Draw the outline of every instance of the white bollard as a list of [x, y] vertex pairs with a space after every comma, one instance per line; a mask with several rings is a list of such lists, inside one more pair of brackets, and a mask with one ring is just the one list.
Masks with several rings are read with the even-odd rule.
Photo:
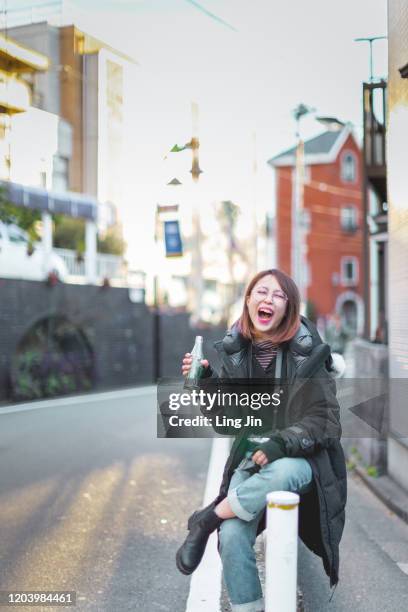
[[299, 494], [285, 491], [275, 491], [267, 495], [266, 551], [265, 556], [265, 612], [296, 612], [297, 604], [297, 555], [298, 533], [298, 516]]

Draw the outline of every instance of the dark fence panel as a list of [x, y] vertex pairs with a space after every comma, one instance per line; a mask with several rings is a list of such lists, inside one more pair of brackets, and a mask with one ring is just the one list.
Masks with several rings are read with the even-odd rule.
[[[43, 282], [8, 279], [0, 279], [0, 402], [14, 399], [11, 381], [11, 365], [23, 337], [39, 321], [48, 317], [61, 316], [80, 329], [90, 344], [94, 358], [94, 390], [110, 389], [143, 384], [151, 384], [154, 380], [155, 364], [154, 313], [144, 305], [131, 303], [127, 288], [87, 286], [59, 283], [52, 288]], [[204, 335], [204, 355], [217, 367], [218, 363], [212, 343], [223, 337], [226, 328], [191, 329], [189, 322], [189, 313], [160, 313], [159, 321], [160, 373], [162, 377], [180, 376], [181, 360], [184, 354], [192, 349], [196, 335]]]
[[47, 286], [45, 282], [0, 279], [0, 400], [12, 398], [10, 367], [20, 341], [28, 330], [41, 319], [57, 315], [63, 316], [80, 329], [86, 337], [92, 349], [94, 357], [94, 388], [98, 390], [152, 382], [153, 361], [151, 335], [153, 320], [152, 314], [146, 306], [132, 303], [129, 298], [127, 289], [61, 284], [51, 287]]
[[167, 313], [161, 315], [160, 320], [161, 358], [160, 367], [161, 377], [172, 377], [181, 375], [181, 362], [183, 357], [186, 352], [191, 352], [194, 345], [195, 335], [202, 335], [204, 340], [203, 347], [204, 356], [216, 367], [219, 365], [218, 357], [213, 346], [214, 341], [221, 340], [225, 333], [225, 327], [196, 328], [192, 328], [189, 323], [190, 314], [186, 313], [177, 313], [173, 314]]

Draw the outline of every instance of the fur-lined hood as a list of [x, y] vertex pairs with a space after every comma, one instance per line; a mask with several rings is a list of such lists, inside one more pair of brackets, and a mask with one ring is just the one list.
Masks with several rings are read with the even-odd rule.
[[[289, 350], [292, 355], [296, 370], [300, 372], [306, 367], [306, 362], [309, 360], [313, 352], [316, 361], [324, 361], [327, 370], [334, 379], [343, 376], [345, 369], [345, 362], [343, 358], [339, 353], [331, 354], [329, 345], [323, 343], [321, 338], [314, 324], [309, 320], [301, 316], [301, 323], [297, 332], [293, 338], [284, 344]], [[243, 336], [235, 324], [226, 334], [222, 341], [214, 344], [219, 353], [224, 352], [237, 365], [242, 362], [243, 357], [248, 348], [250, 341]], [[316, 347], [320, 347], [318, 351], [315, 351]]]

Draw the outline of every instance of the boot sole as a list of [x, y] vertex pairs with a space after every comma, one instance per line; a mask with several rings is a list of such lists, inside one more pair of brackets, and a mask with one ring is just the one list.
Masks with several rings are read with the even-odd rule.
[[[186, 569], [181, 560], [181, 548], [183, 547], [180, 547], [177, 552], [176, 555], [176, 565], [179, 571], [184, 575], [190, 575], [192, 574], [194, 570]], [[195, 520], [198, 513], [196, 511], [189, 517], [187, 525], [189, 531], [192, 529], [194, 521]]]

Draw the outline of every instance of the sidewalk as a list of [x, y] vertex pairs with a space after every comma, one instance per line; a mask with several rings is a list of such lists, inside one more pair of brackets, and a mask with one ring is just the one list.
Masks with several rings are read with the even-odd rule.
[[304, 596], [305, 612], [348, 612], [352, 610], [359, 612], [402, 612], [407, 609], [408, 593], [408, 526], [381, 502], [367, 487], [356, 474], [349, 473], [348, 483], [349, 489], [345, 528], [340, 548], [340, 581], [330, 604], [328, 602], [330, 595], [329, 583], [324, 573], [320, 560], [302, 545], [299, 551], [299, 583]]
[[[408, 525], [382, 503], [367, 487], [357, 475], [349, 472], [348, 479], [349, 494], [346, 510], [346, 524], [340, 548], [340, 581], [329, 604], [330, 592], [329, 583], [320, 559], [299, 542], [298, 580], [303, 599], [303, 612], [349, 612], [353, 610], [357, 612], [406, 612], [408, 599]], [[264, 570], [263, 545], [262, 538], [257, 539], [257, 554], [262, 581]], [[225, 590], [223, 589], [220, 608], [221, 612], [231, 612]]]

